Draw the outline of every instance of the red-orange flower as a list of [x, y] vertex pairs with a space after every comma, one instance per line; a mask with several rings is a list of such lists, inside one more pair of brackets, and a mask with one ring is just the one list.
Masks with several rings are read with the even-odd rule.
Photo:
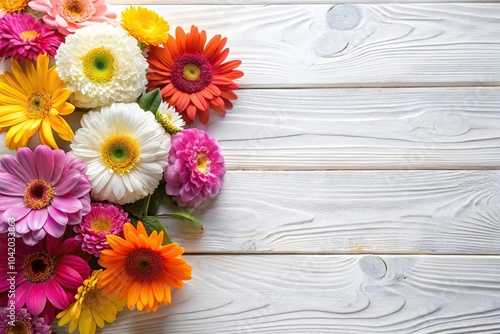
[[186, 34], [182, 28], [177, 27], [175, 38], [170, 36], [164, 48], [152, 46], [148, 57], [149, 68], [153, 71], [147, 74], [148, 81], [147, 90], [149, 91], [160, 88], [163, 97], [170, 105], [174, 106], [189, 125], [197, 114], [202, 123], [207, 123], [209, 119], [209, 112], [210, 108], [224, 115], [227, 108], [232, 108], [231, 100], [237, 99], [237, 95], [232, 91], [240, 87], [232, 81], [243, 76], [243, 72], [235, 69], [241, 64], [241, 60], [233, 60], [223, 63], [229, 53], [229, 48], [224, 49], [227, 39], [217, 35], [206, 44], [207, 36], [203, 29], [200, 33], [197, 27], [193, 25], [190, 32]]
[[107, 240], [112, 249], [102, 250], [98, 264], [107, 269], [98, 277], [98, 288], [102, 288], [110, 295], [118, 294], [120, 300], [127, 298], [127, 306], [131, 309], [136, 305], [138, 310], [156, 311], [160, 304], [168, 304], [172, 301], [170, 287], [181, 288], [184, 280], [190, 280], [192, 267], [180, 257], [185, 250], [174, 243], [162, 246], [163, 232], [158, 233], [155, 231], [148, 235], [142, 223], [138, 222], [137, 230], [130, 222], [123, 226], [125, 240], [117, 235], [107, 234]]

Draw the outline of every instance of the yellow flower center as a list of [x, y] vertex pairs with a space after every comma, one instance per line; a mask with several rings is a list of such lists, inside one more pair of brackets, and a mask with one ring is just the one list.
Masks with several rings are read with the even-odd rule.
[[30, 0], [0, 0], [0, 9], [4, 11], [6, 13], [11, 13], [19, 11], [23, 11], [27, 6], [27, 5]]
[[37, 210], [45, 207], [49, 205], [51, 201], [55, 194], [55, 191], [50, 183], [42, 179], [34, 179], [28, 183], [24, 193], [24, 202], [26, 206], [32, 209]]
[[92, 11], [93, 7], [89, 1], [83, 0], [63, 0], [59, 7], [59, 12], [67, 21], [74, 22], [80, 22], [84, 21], [92, 15]]
[[95, 83], [105, 83], [111, 81], [115, 74], [114, 62], [114, 58], [112, 53], [107, 49], [103, 47], [99, 47], [91, 50], [83, 57], [83, 69], [86, 76], [89, 80]]
[[53, 103], [50, 94], [45, 91], [41, 90], [37, 90], [31, 94], [27, 100], [26, 111], [26, 116], [31, 119], [38, 119], [46, 117], [49, 113], [52, 108]]
[[188, 64], [184, 66], [183, 72], [183, 76], [186, 80], [193, 81], [197, 80], [200, 74], [200, 70], [199, 67], [194, 64]]
[[29, 42], [33, 40], [38, 37], [39, 37], [39, 35], [36, 31], [32, 30], [27, 30], [29, 31], [23, 31], [19, 36], [23, 42]]
[[12, 327], [9, 325], [5, 334], [28, 334], [32, 333], [32, 329], [30, 324], [27, 321], [18, 319], [14, 322]]
[[23, 264], [23, 271], [26, 278], [29, 282], [35, 283], [39, 282], [43, 282], [49, 279], [53, 275], [55, 268], [55, 261], [53, 257], [49, 254], [43, 251], [39, 251], [31, 254], [26, 258]]
[[205, 154], [198, 154], [197, 159], [197, 170], [201, 173], [205, 174], [207, 173], [210, 161], [210, 160], [206, 158]]
[[140, 149], [136, 139], [125, 135], [113, 135], [104, 141], [100, 149], [101, 159], [105, 166], [114, 171], [121, 173], [121, 174], [130, 172], [136, 163], [139, 161]]
[[96, 232], [108, 232], [112, 226], [112, 222], [107, 215], [100, 215], [95, 218], [94, 219], [90, 224], [91, 229]]

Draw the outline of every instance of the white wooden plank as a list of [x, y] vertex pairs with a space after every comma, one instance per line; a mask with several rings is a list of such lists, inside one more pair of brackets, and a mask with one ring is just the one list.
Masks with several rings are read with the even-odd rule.
[[402, 169], [441, 169], [498, 168], [500, 163], [500, 90], [496, 88], [478, 88], [463, 88], [359, 89], [322, 89], [242, 90], [233, 110], [223, 118], [213, 114], [212, 122], [203, 128], [220, 141], [228, 168], [233, 169]]
[[360, 334], [403, 334], [500, 333], [500, 257], [422, 256], [364, 256], [187, 256], [188, 261], [194, 265], [193, 278], [183, 289], [175, 290], [172, 305], [160, 308], [156, 313], [125, 312], [118, 315], [118, 321], [101, 331], [107, 334], [127, 334], [147, 332], [158, 334], [261, 333]]
[[[325, 89], [241, 90], [234, 108], [223, 118], [213, 114], [211, 122], [205, 127], [197, 122], [196, 126], [202, 128], [219, 140], [229, 169], [305, 170], [320, 169], [449, 169], [499, 168], [500, 159], [500, 90], [496, 88], [461, 88], [360, 89]], [[78, 128], [82, 113], [77, 112], [67, 117], [74, 130]], [[4, 135], [0, 135], [0, 153], [7, 153], [4, 146]], [[59, 140], [61, 148], [69, 149], [69, 144]], [[33, 138], [32, 147], [39, 141]]]
[[[219, 33], [229, 38], [230, 58], [243, 60], [241, 68], [246, 74], [239, 81], [243, 87], [287, 87], [350, 86], [443, 85], [498, 84], [500, 80], [500, 44], [497, 32], [500, 27], [500, 8], [498, 4], [480, 3], [448, 4], [399, 4], [347, 5], [339, 12], [331, 5], [209, 5], [189, 6], [183, 5], [161, 6], [149, 6], [167, 19], [172, 27], [182, 26], [186, 29], [193, 23], [208, 31], [209, 37]], [[113, 6], [118, 12], [125, 6]]]
[[223, 190], [216, 199], [201, 206], [193, 212], [204, 222], [206, 227], [203, 232], [192, 225], [175, 221], [166, 221], [166, 226], [173, 240], [178, 240], [190, 253], [215, 252], [251, 252], [348, 253], [387, 253], [500, 254], [500, 210], [499, 201], [500, 171], [349, 171], [315, 172], [227, 172]]
[[[144, 6], [155, 5], [273, 5], [278, 4], [282, 5], [297, 4], [327, 4], [332, 5], [336, 2], [329, 0], [148, 0], [144, 1], [130, 0], [108, 0], [107, 3], [114, 4], [129, 4], [136, 5], [139, 3]], [[402, 0], [343, 0], [340, 4], [390, 4], [395, 3], [400, 4], [423, 3], [471, 3], [471, 0]], [[476, 3], [497, 3], [499, 0], [480, 0]]]

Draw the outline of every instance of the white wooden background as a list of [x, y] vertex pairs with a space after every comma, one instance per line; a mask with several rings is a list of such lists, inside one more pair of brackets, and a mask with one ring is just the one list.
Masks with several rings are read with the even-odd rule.
[[[221, 196], [195, 211], [206, 224], [203, 233], [189, 225], [165, 221], [172, 237], [186, 248], [194, 276], [184, 289], [175, 291], [173, 304], [154, 313], [123, 312], [115, 323], [101, 332], [106, 334], [227, 333], [354, 333], [500, 333], [500, 170], [500, 4], [484, 2], [392, 1], [348, 1], [338, 4], [325, 0], [154, 0], [142, 2], [165, 17], [172, 27], [196, 24], [211, 36], [220, 33], [229, 38], [230, 59], [241, 59], [244, 75], [235, 107], [223, 118], [214, 114], [205, 129], [220, 140], [229, 170]], [[137, 4], [137, 0], [114, 0], [113, 10], [120, 12], [126, 3]]]

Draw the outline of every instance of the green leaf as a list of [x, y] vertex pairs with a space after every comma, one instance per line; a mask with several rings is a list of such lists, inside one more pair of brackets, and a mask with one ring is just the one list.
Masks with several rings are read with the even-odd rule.
[[124, 210], [137, 217], [141, 217], [143, 214], [143, 210], [145, 203], [145, 199], [141, 199], [133, 203], [122, 205], [122, 207]]
[[[166, 230], [162, 224], [157, 217], [151, 216], [145, 216], [141, 218], [140, 219], [140, 220], [145, 228], [149, 236], [153, 231], [157, 231], [158, 233], [162, 232], [164, 233], [163, 244], [164, 245], [172, 243], [172, 242]], [[135, 222], [133, 226], [137, 226], [137, 222]]]
[[158, 217], [165, 217], [182, 218], [197, 223], [201, 229], [204, 229], [204, 226], [202, 222], [198, 218], [191, 214], [187, 212], [181, 211], [182, 212], [169, 213], [158, 215]]
[[149, 92], [141, 95], [138, 99], [137, 102], [142, 109], [146, 111], [151, 111], [154, 113], [157, 111], [162, 101], [162, 96], [159, 88]]

